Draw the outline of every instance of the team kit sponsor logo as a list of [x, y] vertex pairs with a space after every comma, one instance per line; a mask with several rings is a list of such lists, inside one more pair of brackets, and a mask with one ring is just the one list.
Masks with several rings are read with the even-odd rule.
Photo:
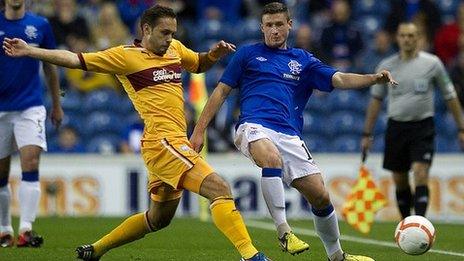
[[137, 91], [150, 86], [154, 86], [159, 84], [170, 83], [181, 83], [181, 74], [182, 70], [180, 64], [173, 64], [168, 66], [160, 67], [153, 67], [128, 75], [127, 74], [127, 78], [130, 82], [136, 91]]
[[168, 70], [164, 68], [156, 70], [153, 71], [153, 81], [156, 82], [169, 82], [175, 80], [180, 80], [181, 78], [181, 73], [173, 70]]

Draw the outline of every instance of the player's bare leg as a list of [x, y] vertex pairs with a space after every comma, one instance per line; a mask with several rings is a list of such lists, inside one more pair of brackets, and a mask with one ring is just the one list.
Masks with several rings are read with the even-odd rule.
[[11, 222], [10, 206], [11, 202], [11, 190], [8, 182], [10, 167], [11, 157], [9, 156], [4, 158], [0, 159], [0, 247], [10, 247], [14, 245], [14, 233]]
[[293, 181], [291, 185], [299, 191], [307, 200], [311, 204], [314, 217], [314, 222], [316, 231], [323, 243], [329, 260], [333, 261], [350, 260], [367, 261], [374, 260], [368, 257], [351, 255], [344, 253], [341, 247], [339, 238], [340, 238], [337, 216], [330, 200], [329, 194], [325, 187], [321, 174], [318, 173], [300, 178]]
[[282, 250], [293, 255], [297, 254], [309, 249], [309, 245], [294, 235], [286, 219], [285, 200], [285, 195], [284, 186], [282, 180], [282, 158], [277, 148], [271, 140], [267, 139], [260, 139], [249, 143], [249, 151], [254, 161], [262, 170], [261, 185], [262, 193], [269, 211], [277, 229], [279, 244]]
[[415, 214], [418, 215], [425, 216], [429, 200], [429, 191], [428, 186], [429, 174], [430, 164], [423, 162], [413, 162], [412, 168], [414, 175], [415, 186], [414, 199], [414, 204]]
[[410, 185], [409, 180], [408, 172], [399, 172], [395, 171], [391, 173], [395, 184], [396, 190], [396, 194], [397, 204], [401, 215], [403, 219], [411, 214], [411, 209], [413, 201], [413, 198]]
[[22, 177], [19, 188], [20, 217], [19, 234], [17, 245], [19, 247], [39, 247], [43, 242], [43, 238], [35, 233], [32, 229], [32, 225], [35, 220], [38, 209], [41, 192], [39, 181], [39, 165], [40, 155], [42, 151], [41, 147], [34, 145], [27, 145], [19, 149], [20, 160], [22, 172]]

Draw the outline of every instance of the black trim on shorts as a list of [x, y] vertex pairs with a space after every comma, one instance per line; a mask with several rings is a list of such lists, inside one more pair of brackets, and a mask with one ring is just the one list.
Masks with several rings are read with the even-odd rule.
[[304, 149], [307, 155], [308, 159], [308, 160], [312, 160], [311, 154], [310, 154], [308, 149], [305, 145], [303, 141], [302, 146]]

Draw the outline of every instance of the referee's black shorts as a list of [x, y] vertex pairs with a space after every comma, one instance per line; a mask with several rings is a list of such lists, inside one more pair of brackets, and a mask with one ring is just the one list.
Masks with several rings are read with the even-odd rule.
[[385, 138], [385, 148], [383, 168], [393, 171], [402, 172], [406, 172], [410, 170], [412, 162], [420, 162], [431, 163], [434, 155], [434, 144], [435, 130], [433, 116], [419, 121], [409, 122], [402, 122], [389, 119], [387, 124], [387, 128]]

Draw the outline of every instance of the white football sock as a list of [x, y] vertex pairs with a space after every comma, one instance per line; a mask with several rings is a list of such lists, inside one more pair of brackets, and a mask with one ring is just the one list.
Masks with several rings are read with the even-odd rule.
[[28, 231], [32, 229], [32, 224], [35, 220], [38, 208], [40, 197], [40, 186], [38, 181], [30, 182], [25, 181], [21, 181], [19, 189], [20, 216], [20, 221], [19, 232], [22, 233]]
[[314, 214], [314, 223], [316, 231], [321, 240], [322, 241], [328, 257], [332, 260], [337, 260], [343, 256], [343, 252], [341, 248], [340, 241], [339, 239], [340, 235], [337, 217], [335, 210], [328, 215], [329, 216], [321, 217]]
[[11, 223], [10, 205], [11, 203], [11, 190], [10, 185], [5, 185], [7, 186], [0, 187], [0, 233], [13, 233], [13, 229]]
[[262, 193], [272, 218], [278, 231], [279, 238], [283, 236], [283, 234], [291, 230], [288, 224], [286, 219], [285, 206], [285, 198], [284, 187], [282, 181], [280, 177], [261, 177], [261, 183]]

